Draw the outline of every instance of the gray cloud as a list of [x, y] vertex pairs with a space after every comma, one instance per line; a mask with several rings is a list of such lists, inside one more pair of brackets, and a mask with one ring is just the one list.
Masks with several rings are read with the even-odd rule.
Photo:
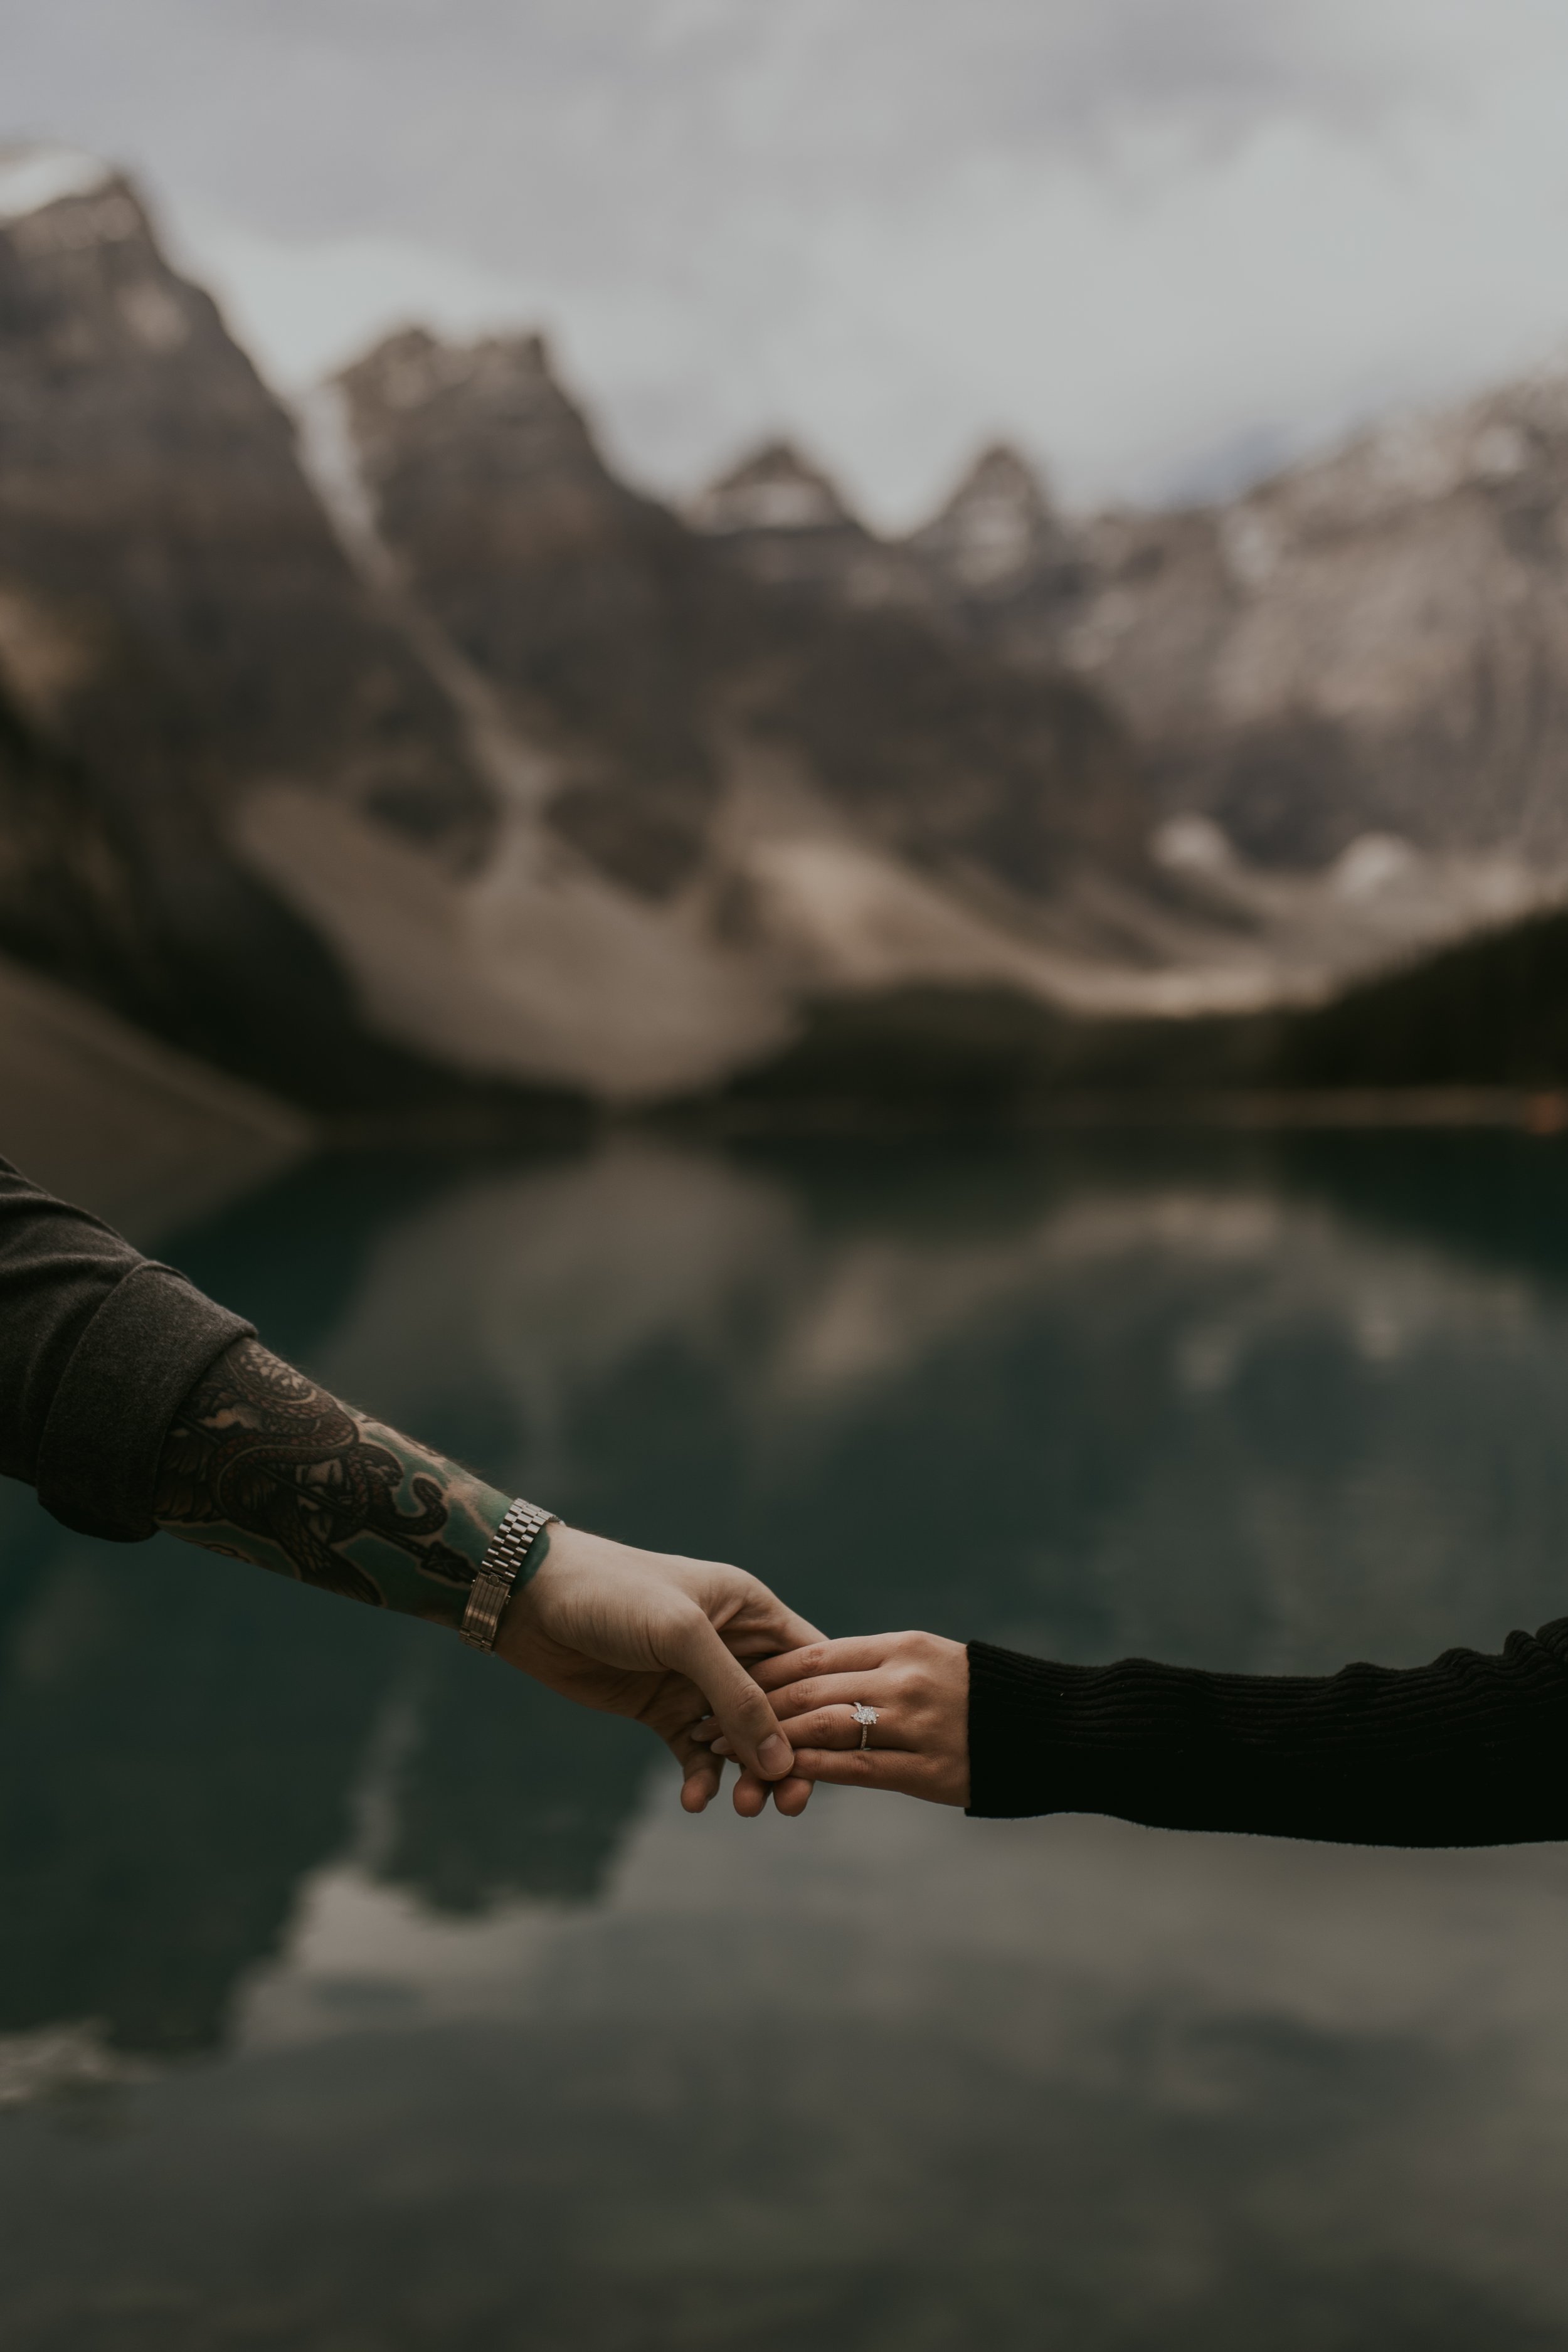
[[1388, 393], [1443, 391], [1489, 365], [1500, 371], [1566, 313], [1552, 234], [1564, 142], [1541, 100], [1568, 64], [1568, 28], [1526, 0], [10, 0], [5, 89], [12, 127], [68, 136], [138, 165], [221, 273], [282, 372], [342, 355], [320, 315], [341, 308], [349, 341], [398, 307], [366, 295], [351, 254], [315, 286], [315, 323], [291, 320], [267, 237], [300, 247], [361, 238], [409, 249], [407, 307], [428, 307], [442, 270], [493, 273], [496, 313], [542, 315], [601, 402], [622, 447], [655, 479], [688, 481], [747, 436], [784, 423], [801, 428], [885, 503], [918, 504], [982, 433], [1003, 428], [1052, 453], [1079, 496], [1190, 481], [1216, 448], [1292, 447]]
[[1336, 0], [1321, 11], [1259, 8], [1250, 0], [248, 0], [224, 9], [182, 0], [13, 0], [9, 84], [14, 116], [131, 153], [183, 187], [295, 235], [382, 229], [448, 236], [494, 258], [512, 258], [520, 234], [559, 252], [700, 230], [717, 201], [772, 193], [810, 210], [848, 190], [883, 195], [976, 159], [1096, 152], [1131, 127], [1231, 139], [1279, 114], [1363, 124], [1422, 76], [1422, 50], [1352, 30]]

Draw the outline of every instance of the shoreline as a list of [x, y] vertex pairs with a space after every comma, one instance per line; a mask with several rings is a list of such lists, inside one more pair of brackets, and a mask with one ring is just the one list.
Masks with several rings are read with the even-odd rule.
[[974, 1131], [1005, 1133], [1127, 1129], [1335, 1130], [1510, 1130], [1544, 1138], [1568, 1132], [1568, 1089], [1411, 1087], [1077, 1093], [1004, 1103], [967, 1101], [951, 1095], [903, 1101], [837, 1099], [759, 1101], [720, 1097], [630, 1110], [586, 1109], [577, 1118], [498, 1115], [494, 1106], [459, 1107], [319, 1120], [316, 1141], [328, 1151], [390, 1148], [465, 1150], [527, 1143], [560, 1147], [616, 1134], [651, 1133], [700, 1140], [796, 1136], [844, 1137]]

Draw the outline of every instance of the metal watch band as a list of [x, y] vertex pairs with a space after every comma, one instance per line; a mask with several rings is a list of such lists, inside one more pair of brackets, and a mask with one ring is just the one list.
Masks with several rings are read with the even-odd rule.
[[521, 1498], [513, 1501], [496, 1529], [476, 1573], [460, 1627], [461, 1639], [469, 1645], [485, 1651], [492, 1650], [502, 1614], [531, 1547], [543, 1528], [558, 1518], [558, 1515]]

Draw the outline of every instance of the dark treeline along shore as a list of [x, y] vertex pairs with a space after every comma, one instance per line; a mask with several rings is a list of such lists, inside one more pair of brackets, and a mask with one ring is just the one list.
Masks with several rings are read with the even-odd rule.
[[920, 991], [814, 1008], [804, 1036], [768, 1067], [732, 1083], [712, 1108], [738, 1114], [849, 1116], [858, 1108], [907, 1118], [923, 1106], [995, 1118], [1147, 1115], [1158, 1118], [1223, 1116], [1226, 1105], [1289, 1120], [1292, 1097], [1352, 1122], [1400, 1118], [1402, 1097], [1430, 1092], [1433, 1120], [1557, 1118], [1557, 1098], [1568, 1084], [1568, 915], [1546, 913], [1456, 944], [1346, 989], [1328, 1004], [1297, 1011], [1165, 1021], [1065, 1018], [1005, 992]]

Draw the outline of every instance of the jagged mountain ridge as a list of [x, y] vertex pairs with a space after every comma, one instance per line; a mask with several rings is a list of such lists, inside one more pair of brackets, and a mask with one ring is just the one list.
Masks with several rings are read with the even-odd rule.
[[[452, 348], [416, 330], [391, 338], [321, 396], [298, 433], [199, 292], [168, 268], [132, 188], [84, 159], [27, 158], [0, 178], [0, 940], [182, 1043], [328, 1108], [498, 1083], [630, 1101], [695, 1092], [784, 1052], [808, 1006], [921, 989], [997, 989], [1071, 1015], [1196, 1012], [1315, 997], [1343, 975], [1531, 905], [1556, 887], [1555, 517], [1512, 409], [1461, 427], [1462, 458], [1399, 488], [1363, 456], [1284, 478], [1223, 510], [1071, 521], [1010, 451], [989, 451], [941, 517], [903, 542], [879, 541], [798, 451], [773, 445], [679, 515], [616, 478], [536, 337]], [[1320, 709], [1335, 662], [1293, 654], [1290, 615], [1340, 609], [1359, 530], [1382, 532], [1370, 570], [1401, 659], [1419, 630], [1424, 556], [1529, 575], [1523, 651], [1493, 625], [1485, 595], [1447, 582], [1443, 661], [1403, 661], [1375, 723]], [[1446, 745], [1442, 788], [1421, 803], [1409, 784], [1425, 741]], [[1364, 601], [1341, 668], [1377, 643]], [[1471, 690], [1436, 694], [1458, 644]], [[1467, 800], [1465, 752], [1493, 764]]]
[[[798, 577], [759, 583], [726, 536], [700, 532], [612, 475], [535, 337], [505, 337], [458, 349], [412, 330], [386, 340], [314, 404], [310, 438], [318, 478], [367, 580], [378, 583], [484, 735], [507, 810], [500, 854], [463, 907], [417, 911], [421, 1002], [409, 1001], [405, 944], [367, 926], [341, 823], [294, 804], [253, 806], [245, 838], [278, 888], [335, 940], [390, 1018], [416, 1024], [424, 1049], [528, 1062], [619, 1097], [689, 1091], [784, 1043], [805, 997], [910, 979], [1005, 982], [1048, 992], [1064, 968], [1063, 929], [1114, 962], [1121, 948], [1109, 885], [1134, 895], [1147, 871], [1148, 811], [1114, 724], [1075, 681], [1022, 676], [954, 642], [927, 614], [846, 607]], [[388, 875], [385, 895], [414, 898]]]
[[1533, 905], [1543, 879], [1516, 860], [1352, 835], [1349, 862], [1328, 869], [1256, 869], [1227, 856], [1214, 830], [1146, 839], [1172, 803], [1131, 713], [1121, 714], [1133, 758], [1104, 721], [1109, 696], [1074, 697], [1070, 623], [1095, 584], [1080, 531], [1054, 511], [1015, 455], [991, 450], [942, 518], [902, 544], [877, 540], [821, 471], [786, 443], [770, 444], [704, 492], [679, 531], [670, 514], [614, 481], [533, 338], [496, 339], [464, 352], [415, 334], [395, 339], [347, 374], [342, 385], [367, 497], [405, 582], [532, 732], [579, 733], [550, 818], [633, 888], [722, 887], [724, 929], [759, 969], [809, 994], [934, 979], [1012, 984], [1080, 1012], [1181, 1012], [1316, 998], [1338, 978]]
[[347, 497], [323, 502], [293, 427], [201, 293], [169, 268], [130, 184], [89, 159], [30, 154], [0, 174], [0, 414], [11, 458], [0, 493], [0, 689], [13, 716], [3, 934], [16, 949], [180, 1041], [329, 1105], [446, 1070], [463, 1082], [563, 1085], [620, 1099], [690, 1087], [777, 1047], [803, 993], [921, 974], [1051, 984], [1031, 923], [1094, 866], [1140, 867], [1148, 816], [1113, 725], [1086, 689], [955, 652], [927, 622], [874, 610], [847, 625], [817, 597], [763, 597], [720, 543], [614, 479], [528, 338], [456, 353], [415, 336], [374, 354], [338, 390]]
[[[907, 544], [923, 559], [954, 621], [1020, 667], [1062, 667], [1100, 688], [1128, 728], [1163, 813], [1214, 818], [1249, 859], [1276, 869], [1321, 867], [1369, 831], [1394, 834], [1425, 853], [1503, 853], [1564, 869], [1568, 833], [1568, 375], [1548, 372], [1447, 413], [1396, 417], [1329, 456], [1300, 464], [1220, 505], [1162, 512], [1117, 511], [1073, 522], [1051, 514], [1037, 480], [1012, 453], [994, 453], [958, 490], [942, 519]], [[987, 528], [999, 551], [994, 569], [984, 564]]]
[[[810, 566], [770, 577], [759, 593], [754, 564], [731, 562], [736, 530], [700, 533], [615, 478], [552, 375], [538, 338], [498, 339], [461, 351], [413, 332], [387, 342], [342, 379], [354, 442], [379, 530], [414, 593], [463, 654], [510, 703], [520, 728], [550, 736], [566, 775], [550, 800], [550, 821], [621, 882], [658, 898], [680, 887], [709, 856], [734, 771], [752, 747], [784, 748], [803, 770], [803, 787], [889, 849], [950, 869], [961, 864], [1044, 901], [1070, 883], [1076, 863], [1138, 868], [1149, 816], [1112, 727], [1089, 692], [1053, 676], [1026, 679], [955, 649], [924, 615], [853, 591], [842, 610], [817, 593]], [[874, 545], [858, 525], [794, 509], [778, 536], [789, 546], [821, 536]]]
[[[915, 608], [1023, 674], [1075, 677], [1095, 687], [1124, 728], [1155, 823], [1151, 847], [1186, 934], [1134, 915], [1146, 961], [1167, 971], [1142, 997], [1142, 1009], [1191, 1012], [1317, 1000], [1366, 973], [1568, 897], [1568, 377], [1546, 373], [1447, 415], [1402, 418], [1215, 507], [1069, 517], [1053, 504], [1038, 470], [1011, 446], [986, 448], [933, 520], [900, 541], [873, 541], [810, 460], [784, 452], [835, 521], [809, 531], [812, 572], [822, 596]], [[781, 572], [784, 523], [726, 524], [723, 481], [693, 505], [699, 524], [724, 529], [759, 578]], [[1098, 990], [1091, 1009], [1136, 1013], [1139, 990]]]

